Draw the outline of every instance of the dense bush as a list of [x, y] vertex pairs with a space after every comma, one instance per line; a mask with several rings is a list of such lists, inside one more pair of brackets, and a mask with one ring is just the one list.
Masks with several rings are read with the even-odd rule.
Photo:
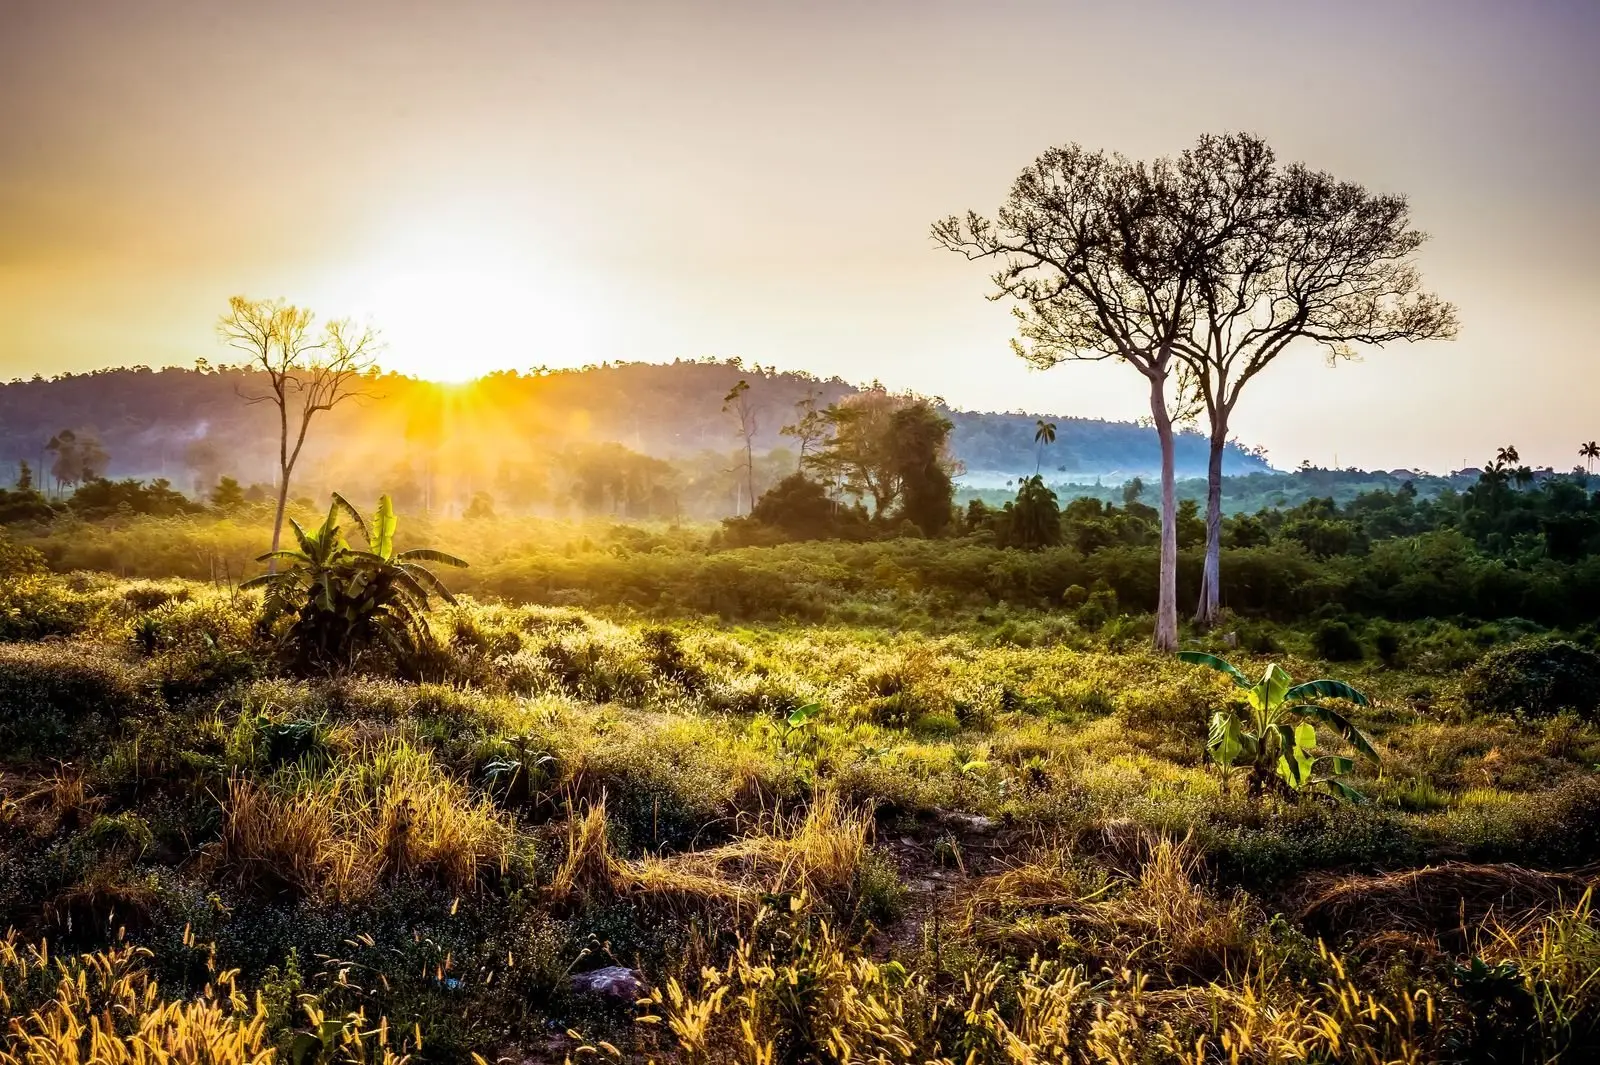
[[93, 646], [63, 643], [42, 644], [0, 644], [0, 758], [63, 754], [94, 741], [116, 719], [148, 703], [139, 671], [121, 659]]
[[1534, 640], [1488, 651], [1464, 676], [1462, 692], [1469, 706], [1484, 713], [1520, 713], [1547, 716], [1566, 709], [1591, 718], [1600, 708], [1600, 654], [1562, 640]]
[[1312, 636], [1312, 648], [1317, 657], [1333, 662], [1359, 661], [1364, 654], [1361, 642], [1348, 622], [1338, 619], [1324, 619], [1314, 628]]

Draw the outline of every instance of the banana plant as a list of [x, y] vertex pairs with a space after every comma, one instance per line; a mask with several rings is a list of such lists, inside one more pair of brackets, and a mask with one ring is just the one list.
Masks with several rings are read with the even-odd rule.
[[1359, 690], [1341, 681], [1322, 679], [1294, 685], [1288, 673], [1275, 663], [1268, 666], [1260, 680], [1252, 682], [1237, 667], [1220, 658], [1202, 652], [1179, 652], [1179, 660], [1213, 669], [1230, 677], [1244, 694], [1243, 703], [1214, 713], [1210, 722], [1207, 752], [1225, 773], [1238, 764], [1249, 768], [1251, 792], [1264, 791], [1275, 778], [1295, 793], [1317, 786], [1350, 801], [1365, 801], [1363, 796], [1340, 779], [1354, 768], [1353, 758], [1318, 753], [1318, 724], [1338, 735], [1358, 754], [1376, 766], [1380, 759], [1369, 738], [1338, 710], [1323, 704], [1320, 700], [1340, 700], [1362, 707], [1370, 704]]
[[[381, 645], [406, 662], [432, 643], [426, 617], [434, 596], [453, 603], [454, 597], [424, 563], [465, 568], [467, 562], [433, 549], [395, 550], [396, 516], [389, 496], [382, 495], [372, 523], [336, 492], [322, 526], [309, 531], [290, 521], [298, 548], [266, 553], [257, 560], [287, 563], [285, 567], [247, 581], [242, 587], [264, 588], [263, 623], [273, 627], [281, 617], [293, 618], [282, 635], [304, 665], [324, 668], [350, 665], [367, 649]], [[365, 549], [352, 547], [343, 530], [350, 525]]]

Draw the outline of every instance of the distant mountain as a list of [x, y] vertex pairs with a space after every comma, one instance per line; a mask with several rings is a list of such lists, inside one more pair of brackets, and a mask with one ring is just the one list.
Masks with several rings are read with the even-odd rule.
[[[673, 461], [734, 450], [733, 428], [721, 409], [725, 393], [740, 379], [748, 381], [758, 417], [757, 450], [794, 447], [779, 431], [795, 419], [795, 405], [811, 393], [822, 407], [860, 390], [847, 382], [729, 362], [679, 362], [668, 364], [627, 363], [532, 374], [498, 373], [465, 386], [442, 385], [392, 374], [373, 376], [363, 397], [339, 408], [315, 427], [303, 460], [308, 482], [364, 474], [401, 463], [479, 468], [576, 445], [616, 442], [645, 455]], [[163, 369], [136, 367], [0, 383], [0, 470], [25, 459], [39, 471], [49, 470], [48, 439], [65, 428], [97, 435], [109, 457], [108, 476], [168, 479], [185, 490], [225, 473], [246, 482], [272, 479], [276, 446], [275, 411], [269, 403], [249, 404], [244, 397], [263, 393], [261, 376], [239, 368]], [[1056, 479], [1151, 477], [1160, 457], [1153, 431], [1132, 423], [1052, 416], [1058, 439], [1044, 451], [1042, 467]], [[979, 486], [1033, 473], [1037, 459], [1034, 436], [1036, 414], [951, 411], [953, 452], [966, 468], [965, 482]], [[1204, 475], [1205, 438], [1190, 432], [1179, 437], [1177, 457], [1180, 477]], [[1235, 445], [1228, 450], [1227, 473], [1240, 474], [1270, 469], [1261, 457]]]

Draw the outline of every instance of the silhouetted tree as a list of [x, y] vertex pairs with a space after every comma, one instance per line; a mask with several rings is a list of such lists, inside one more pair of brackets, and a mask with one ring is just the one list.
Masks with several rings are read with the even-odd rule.
[[1054, 443], [1056, 436], [1056, 425], [1041, 418], [1036, 420], [1036, 428], [1034, 436], [1037, 451], [1036, 462], [1036, 477], [1039, 473], [1042, 463], [1042, 454], [1046, 445]]
[[109, 462], [109, 456], [94, 434], [66, 429], [52, 436], [45, 448], [55, 456], [50, 473], [59, 485], [74, 486], [102, 477]]
[[798, 416], [794, 423], [782, 426], [779, 433], [796, 438], [798, 446], [797, 472], [804, 472], [808, 460], [827, 435], [828, 423], [824, 412], [817, 408], [818, 392], [811, 390], [794, 405]]
[[1002, 544], [1029, 550], [1035, 550], [1058, 545], [1061, 540], [1061, 513], [1056, 493], [1046, 486], [1041, 476], [1037, 475], [1022, 480], [1015, 500], [1007, 504], [1003, 512], [1005, 519]]
[[760, 524], [779, 530], [791, 539], [819, 539], [827, 537], [837, 529], [840, 504], [829, 498], [824, 486], [800, 473], [794, 473], [784, 478], [762, 495], [749, 516]]
[[[757, 417], [749, 397], [750, 386], [746, 380], [740, 379], [724, 397], [722, 408], [723, 413], [732, 415], [737, 433], [741, 440], [744, 454], [742, 466], [745, 476], [745, 497], [749, 505], [753, 507], [755, 498], [753, 442], [758, 430]], [[736, 517], [740, 509], [737, 505], [735, 509]]]
[[1298, 341], [1319, 345], [1333, 361], [1352, 356], [1353, 346], [1454, 337], [1455, 309], [1424, 289], [1412, 257], [1427, 237], [1412, 227], [1405, 197], [1378, 194], [1297, 163], [1279, 167], [1268, 144], [1252, 134], [1208, 135], [1165, 166], [1171, 175], [1171, 226], [1185, 237], [1192, 273], [1171, 343], [1188, 370], [1209, 421], [1207, 548], [1196, 620], [1213, 622], [1219, 609], [1222, 468], [1231, 418], [1245, 385]]
[[213, 506], [224, 513], [232, 513], [246, 503], [245, 491], [234, 477], [222, 476], [210, 493], [210, 501]]
[[889, 425], [891, 462], [894, 478], [899, 486], [901, 515], [912, 522], [927, 536], [938, 536], [947, 529], [952, 519], [954, 486], [945, 451], [952, 424], [936, 411], [930, 403], [919, 399], [892, 412]]
[[941, 245], [972, 258], [997, 258], [1005, 264], [993, 277], [999, 296], [1013, 298], [1021, 333], [1013, 348], [1032, 364], [1046, 368], [1067, 361], [1114, 359], [1126, 363], [1144, 377], [1161, 452], [1162, 524], [1154, 645], [1169, 650], [1177, 647], [1174, 428], [1169, 402], [1174, 401], [1176, 341], [1192, 317], [1193, 293], [1207, 262], [1203, 252], [1212, 224], [1198, 204], [1210, 202], [1205, 189], [1195, 189], [1170, 159], [1146, 163], [1071, 146], [1050, 149], [1020, 174], [993, 222], [971, 211], [964, 219], [953, 216], [935, 224], [932, 235]]
[[872, 387], [827, 408], [823, 414], [832, 433], [813, 459], [813, 466], [841, 486], [843, 491], [859, 499], [872, 499], [874, 518], [885, 516], [899, 495], [898, 468], [891, 445], [891, 423], [894, 413], [912, 400], [908, 397], [892, 395], [876, 382]]
[[[372, 368], [379, 343], [372, 329], [358, 329], [346, 320], [329, 321], [319, 335], [312, 332], [314, 313], [279, 300], [252, 300], [236, 295], [217, 326], [221, 340], [247, 356], [251, 366], [267, 378], [266, 394], [242, 393], [249, 403], [272, 402], [278, 414], [278, 481], [271, 550], [278, 552], [291, 478], [314, 417], [363, 392], [363, 376]], [[269, 572], [276, 572], [276, 555], [269, 563]]]

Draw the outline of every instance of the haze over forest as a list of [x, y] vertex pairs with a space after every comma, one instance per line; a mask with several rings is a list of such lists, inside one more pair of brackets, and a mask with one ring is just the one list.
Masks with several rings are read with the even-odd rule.
[[[333, 487], [370, 496], [386, 490], [410, 501], [427, 480], [437, 506], [465, 505], [475, 491], [487, 490], [509, 509], [549, 510], [596, 461], [650, 468], [688, 493], [688, 512], [715, 518], [734, 514], [736, 428], [721, 409], [724, 395], [740, 379], [749, 382], [759, 462], [758, 493], [795, 469], [795, 442], [780, 430], [797, 419], [796, 404], [812, 395], [820, 408], [861, 390], [840, 380], [709, 361], [668, 365], [633, 364], [531, 374], [500, 373], [465, 385], [440, 385], [390, 373], [365, 382], [362, 397], [337, 409], [309, 440], [299, 494], [314, 496]], [[275, 480], [276, 413], [270, 404], [249, 404], [247, 396], [265, 394], [263, 377], [237, 368], [152, 370], [144, 367], [0, 384], [0, 472], [27, 462], [44, 477], [58, 458], [45, 445], [63, 428], [98, 441], [107, 456], [96, 472], [109, 477], [165, 478], [179, 489], [203, 498], [220, 476], [270, 484]], [[997, 487], [1042, 468], [1054, 482], [1111, 482], [1157, 475], [1160, 456], [1153, 430], [1130, 423], [1058, 418], [1058, 439], [1041, 451], [1034, 438], [1038, 415], [946, 411], [953, 424], [949, 450], [973, 487]], [[1181, 477], [1204, 476], [1206, 441], [1197, 431], [1182, 437], [1177, 462]], [[1227, 453], [1229, 474], [1266, 470], [1265, 459], [1236, 444]]]
[[[1145, 159], [1182, 149], [1202, 130], [1258, 131], [1288, 158], [1411, 198], [1418, 226], [1434, 235], [1419, 258], [1430, 284], [1464, 310], [1455, 343], [1403, 346], [1330, 371], [1311, 349], [1287, 357], [1240, 408], [1234, 431], [1283, 465], [1460, 468], [1515, 438], [1530, 462], [1566, 468], [1576, 441], [1594, 436], [1586, 322], [1597, 286], [1600, 70], [1591, 53], [1600, 9], [1590, 2], [1265, 4], [899, 3], [794, 5], [477, 3], [393, 10], [370, 0], [332, 5], [288, 0], [263, 19], [249, 7], [168, 0], [131, 4], [15, 0], [0, 14], [0, 377], [219, 357], [211, 326], [229, 295], [284, 296], [326, 315], [368, 317], [388, 336], [387, 366], [450, 379], [497, 369], [726, 357], [944, 396], [954, 407], [1129, 419], [1146, 412], [1138, 386], [1112, 365], [1029, 371], [1010, 354], [1011, 316], [983, 299], [986, 274], [930, 247], [928, 220], [993, 202], [1040, 147], [1072, 140]], [[1052, 57], [1013, 80], [1008, 69], [1022, 43]], [[1126, 42], [1138, 42], [1141, 74], [1129, 73]], [[1339, 417], [1307, 416], [1307, 396]]]

